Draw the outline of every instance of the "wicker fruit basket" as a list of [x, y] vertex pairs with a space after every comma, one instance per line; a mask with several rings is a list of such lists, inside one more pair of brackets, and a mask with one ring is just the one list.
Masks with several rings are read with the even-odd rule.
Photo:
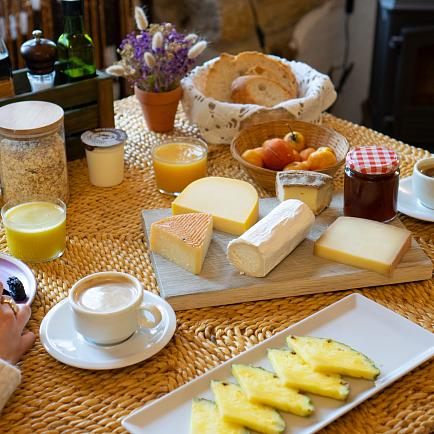
[[322, 146], [326, 146], [332, 148], [337, 158], [337, 163], [333, 166], [317, 171], [333, 176], [341, 165], [344, 163], [346, 155], [349, 149], [348, 141], [340, 134], [329, 128], [305, 122], [293, 120], [277, 120], [253, 125], [242, 130], [233, 140], [231, 146], [231, 151], [232, 155], [255, 181], [265, 189], [274, 192], [275, 186], [276, 171], [256, 166], [251, 164], [244, 160], [241, 156], [245, 150], [261, 146], [264, 141], [273, 138], [282, 138], [291, 130], [300, 132], [305, 138], [306, 147], [310, 147], [317, 148]]

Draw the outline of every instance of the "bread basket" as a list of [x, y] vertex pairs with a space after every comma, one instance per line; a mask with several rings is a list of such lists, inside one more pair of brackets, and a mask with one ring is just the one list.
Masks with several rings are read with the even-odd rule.
[[333, 176], [341, 165], [344, 163], [346, 155], [349, 149], [349, 144], [345, 137], [333, 130], [329, 128], [305, 122], [293, 120], [277, 120], [258, 124], [250, 126], [242, 130], [233, 140], [231, 146], [231, 151], [232, 155], [255, 181], [266, 190], [275, 192], [275, 185], [276, 171], [264, 168], [258, 167], [247, 162], [241, 156], [245, 150], [261, 146], [265, 140], [278, 137], [282, 138], [291, 130], [300, 132], [304, 136], [307, 147], [312, 147], [317, 148], [323, 146], [327, 146], [333, 149], [337, 159], [337, 163], [333, 166], [317, 171]]
[[239, 104], [220, 101], [205, 95], [204, 88], [209, 70], [218, 59], [213, 59], [200, 66], [196, 67], [187, 77], [182, 80], [183, 93], [182, 102], [183, 108], [189, 121], [197, 126], [203, 139], [210, 144], [229, 144], [240, 131], [249, 126], [262, 122], [293, 119], [314, 123], [320, 123], [323, 112], [332, 105], [336, 98], [336, 93], [330, 78], [301, 62], [290, 61], [272, 56], [268, 56], [291, 68], [297, 80], [298, 86], [298, 98], [285, 101], [272, 107], [265, 107], [253, 104]]

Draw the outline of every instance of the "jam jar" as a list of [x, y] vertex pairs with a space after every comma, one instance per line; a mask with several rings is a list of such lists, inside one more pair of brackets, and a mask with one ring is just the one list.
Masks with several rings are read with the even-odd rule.
[[344, 181], [344, 215], [349, 216], [357, 217], [384, 222], [392, 221], [397, 216], [397, 200], [399, 184], [399, 158], [395, 152], [385, 148], [372, 146], [354, 148], [347, 154]]

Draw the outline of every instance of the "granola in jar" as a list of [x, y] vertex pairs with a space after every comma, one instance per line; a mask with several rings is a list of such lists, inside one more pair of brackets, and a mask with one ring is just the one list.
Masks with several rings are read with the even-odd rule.
[[38, 195], [43, 195], [60, 199], [66, 203], [69, 197], [66, 157], [63, 124], [63, 110], [54, 104], [40, 101], [30, 101], [10, 104], [0, 108], [0, 178], [3, 201], [21, 200]]

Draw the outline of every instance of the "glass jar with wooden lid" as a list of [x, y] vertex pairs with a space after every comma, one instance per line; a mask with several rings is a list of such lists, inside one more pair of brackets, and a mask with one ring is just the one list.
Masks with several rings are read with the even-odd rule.
[[52, 103], [41, 101], [25, 101], [8, 104], [0, 108], [0, 179], [3, 202], [21, 200], [38, 195], [42, 195], [67, 202], [69, 197], [64, 131], [64, 113], [61, 107]]

